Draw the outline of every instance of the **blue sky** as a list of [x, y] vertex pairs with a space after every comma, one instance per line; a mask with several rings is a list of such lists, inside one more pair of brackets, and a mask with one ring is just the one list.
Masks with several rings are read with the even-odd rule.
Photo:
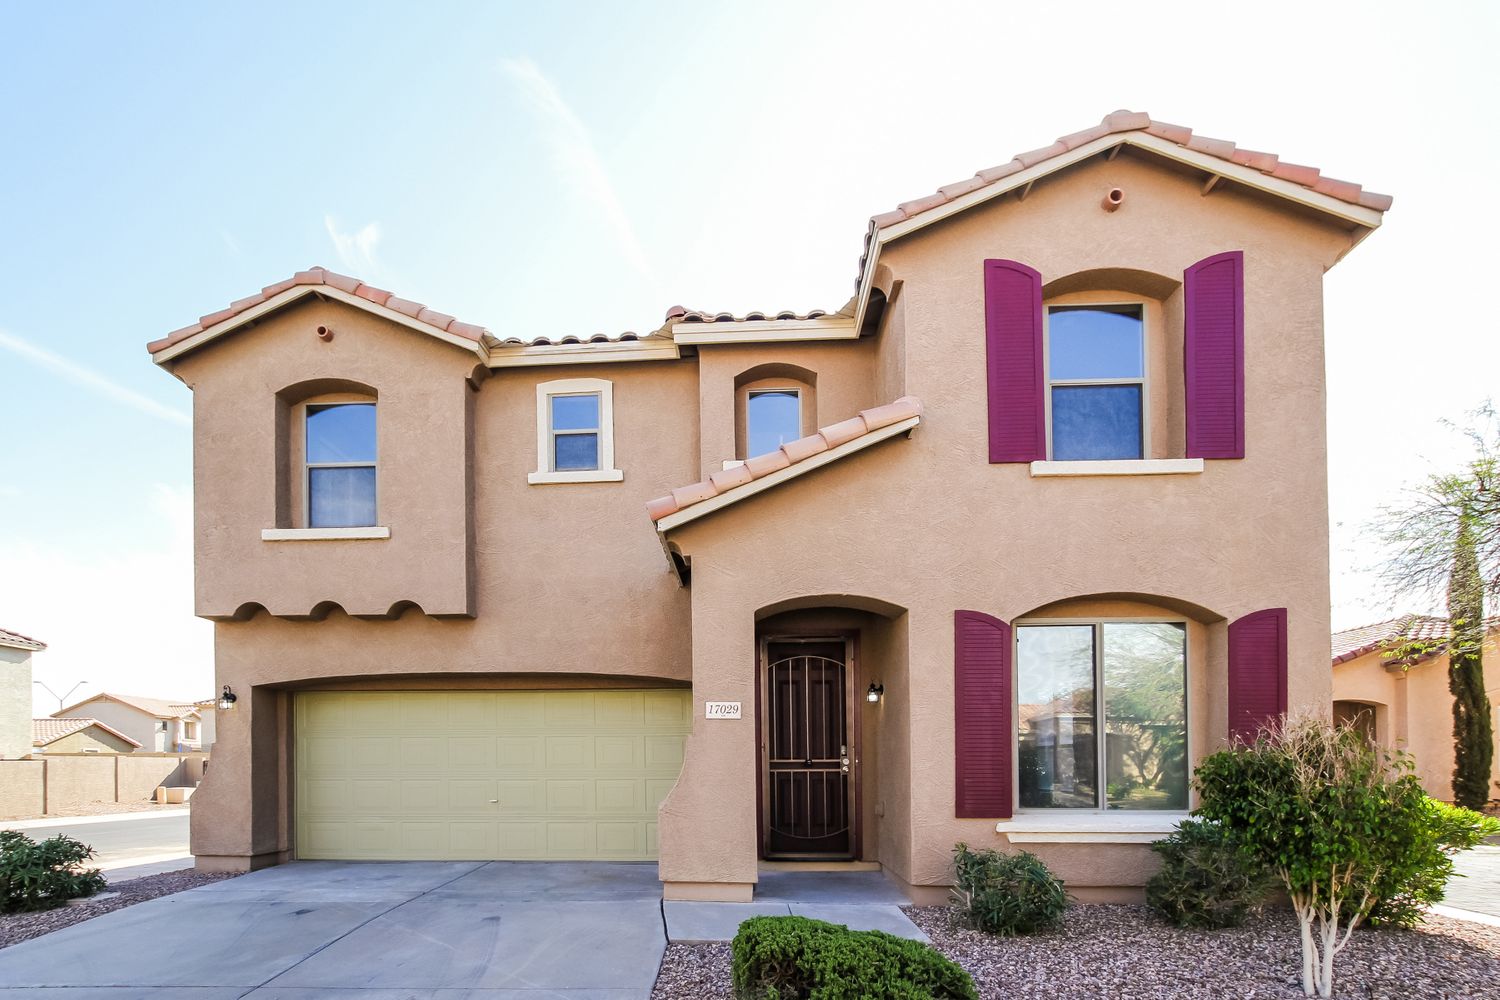
[[1484, 312], [1434, 310], [1437, 297], [1491, 287], [1500, 212], [1490, 176], [1500, 148], [1494, 117], [1500, 25], [1494, 4], [1213, 5], [676, 3], [628, 4], [30, 4], [10, 1], [0, 16], [0, 456], [0, 624], [48, 640], [36, 674], [51, 685], [200, 697], [211, 684], [211, 629], [191, 618], [189, 391], [149, 363], [143, 343], [313, 263], [350, 273], [504, 334], [651, 330], [672, 303], [711, 309], [837, 308], [849, 295], [867, 217], [1130, 107], [1397, 195], [1388, 223], [1327, 279], [1335, 624], [1354, 625], [1385, 612], [1364, 572], [1370, 554], [1355, 530], [1401, 481], [1451, 457], [1456, 443], [1436, 425], [1500, 392], [1500, 337]]

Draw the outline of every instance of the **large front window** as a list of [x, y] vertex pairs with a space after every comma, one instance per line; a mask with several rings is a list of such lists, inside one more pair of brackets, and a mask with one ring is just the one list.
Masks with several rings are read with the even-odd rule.
[[1144, 459], [1145, 368], [1143, 315], [1140, 305], [1052, 306], [1047, 314], [1047, 361], [1052, 460]]
[[307, 525], [311, 527], [363, 527], [376, 525], [376, 406], [372, 402], [308, 405], [306, 416], [306, 471]]
[[1019, 805], [1024, 808], [1133, 809], [1185, 809], [1187, 799], [1186, 627], [1175, 622], [1097, 622], [1017, 626], [1018, 755]]

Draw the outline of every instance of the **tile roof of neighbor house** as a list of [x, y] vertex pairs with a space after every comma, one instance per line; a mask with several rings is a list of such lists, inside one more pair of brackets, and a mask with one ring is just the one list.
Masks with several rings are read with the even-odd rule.
[[671, 493], [648, 502], [646, 508], [653, 522], [780, 471], [804, 463], [829, 450], [851, 443], [901, 421], [922, 416], [922, 405], [916, 397], [904, 396], [890, 403], [861, 411], [857, 416], [823, 428], [814, 434], [785, 444], [777, 451], [750, 458], [738, 466], [711, 474], [706, 480], [675, 489]]
[[38, 640], [4, 629], [0, 629], [0, 646], [4, 646], [26, 650], [37, 651], [46, 650], [46, 644]]
[[[1424, 659], [1441, 652], [1449, 635], [1449, 623], [1446, 617], [1410, 614], [1380, 622], [1334, 633], [1331, 644], [1332, 664], [1337, 665], [1380, 650], [1414, 642], [1437, 643], [1430, 652], [1417, 659]], [[1500, 629], [1500, 618], [1486, 619], [1486, 631]]]
[[141, 748], [141, 744], [97, 719], [89, 718], [33, 718], [33, 746], [46, 746], [65, 737], [92, 727], [97, 727], [136, 748]]
[[1317, 168], [1282, 161], [1276, 154], [1240, 148], [1230, 141], [1195, 135], [1189, 128], [1152, 119], [1148, 113], [1119, 110], [1107, 115], [1099, 125], [1060, 137], [1052, 145], [1021, 153], [1004, 164], [978, 171], [974, 176], [939, 188], [935, 193], [902, 203], [894, 209], [871, 218], [860, 263], [861, 276], [877, 230], [894, 225], [1014, 174], [1061, 156], [1078, 147], [1110, 135], [1141, 131], [1194, 151], [1292, 183], [1343, 202], [1380, 212], [1388, 210], [1394, 201], [1391, 196], [1363, 190], [1359, 184], [1323, 176]]
[[55, 714], [54, 718], [62, 716], [74, 709], [102, 699], [111, 700], [134, 708], [153, 717], [167, 719], [176, 719], [191, 713], [193, 707], [187, 703], [141, 696], [117, 694], [110, 692], [101, 692]]

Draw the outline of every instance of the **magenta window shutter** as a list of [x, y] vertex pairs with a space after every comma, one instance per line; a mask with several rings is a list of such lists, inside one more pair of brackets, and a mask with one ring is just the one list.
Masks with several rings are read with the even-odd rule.
[[1237, 459], [1245, 456], [1244, 425], [1244, 318], [1243, 251], [1232, 251], [1209, 257], [1189, 267], [1184, 276], [1185, 339], [1186, 455], [1191, 458]]
[[1011, 626], [979, 611], [955, 611], [955, 710], [956, 816], [960, 818], [1006, 818], [1012, 815], [1012, 707]]
[[1286, 713], [1288, 701], [1287, 690], [1288, 657], [1287, 650], [1287, 608], [1277, 608], [1254, 612], [1230, 623], [1228, 637], [1228, 731], [1231, 739], [1237, 736], [1247, 741], [1252, 740], [1262, 725]]
[[1014, 260], [985, 260], [984, 269], [990, 463], [1027, 463], [1047, 458], [1045, 437], [1041, 274], [1037, 271]]

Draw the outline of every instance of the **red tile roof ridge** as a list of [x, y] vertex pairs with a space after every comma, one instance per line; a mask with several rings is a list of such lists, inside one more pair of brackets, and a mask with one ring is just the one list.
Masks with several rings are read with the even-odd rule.
[[[1405, 643], [1424, 642], [1432, 644], [1431, 655], [1443, 651], [1449, 637], [1449, 620], [1442, 616], [1408, 614], [1402, 616], [1333, 633], [1331, 640], [1332, 664], [1337, 665], [1385, 649], [1393, 649]], [[1500, 628], [1500, 617], [1486, 618], [1485, 627], [1486, 633]]]
[[975, 176], [940, 187], [935, 193], [901, 203], [894, 210], [874, 215], [870, 221], [860, 262], [861, 278], [877, 231], [947, 203], [1002, 178], [1063, 155], [1087, 143], [1111, 135], [1141, 131], [1183, 147], [1282, 179], [1335, 199], [1382, 213], [1392, 207], [1393, 196], [1363, 190], [1359, 184], [1323, 177], [1316, 168], [1283, 162], [1273, 154], [1240, 149], [1231, 141], [1198, 136], [1186, 127], [1154, 120], [1145, 112], [1118, 110], [1106, 116], [1099, 125], [1066, 135], [1047, 146], [1021, 153], [1005, 164], [978, 171]]
[[35, 651], [45, 650], [47, 648], [44, 642], [0, 627], [0, 646], [8, 646]]
[[777, 451], [749, 458], [742, 465], [711, 474], [706, 480], [680, 487], [645, 504], [648, 514], [653, 522], [771, 474], [806, 461], [816, 455], [851, 442], [886, 427], [922, 414], [922, 404], [915, 396], [906, 395], [892, 402], [862, 410], [858, 415], [823, 428], [811, 435], [786, 443]]
[[32, 718], [32, 746], [45, 746], [60, 739], [91, 727], [96, 726], [136, 748], [140, 748], [142, 744], [101, 721], [94, 718], [69, 717], [71, 718]]
[[484, 327], [459, 321], [451, 316], [428, 309], [425, 305], [396, 297], [388, 291], [374, 287], [357, 278], [331, 271], [319, 265], [299, 271], [290, 278], [265, 286], [260, 292], [235, 301], [226, 308], [203, 316], [195, 323], [174, 331], [146, 345], [148, 352], [155, 354], [236, 316], [298, 286], [324, 286], [331, 287], [401, 313], [439, 330], [477, 343], [490, 333]]

